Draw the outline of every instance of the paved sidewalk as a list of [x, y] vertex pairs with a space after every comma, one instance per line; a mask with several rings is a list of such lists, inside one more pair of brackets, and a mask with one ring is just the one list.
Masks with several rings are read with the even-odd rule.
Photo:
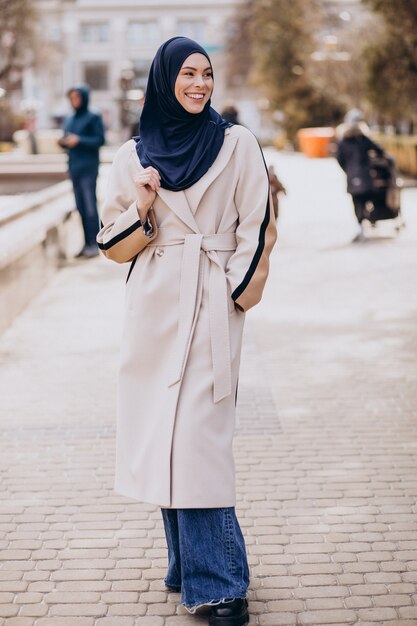
[[[408, 227], [397, 238], [390, 223], [377, 228], [364, 244], [349, 244], [355, 230], [353, 211], [344, 190], [344, 179], [334, 160], [310, 161], [300, 156], [269, 154], [290, 193], [281, 206], [279, 247], [274, 253], [271, 280], [262, 303], [248, 316], [240, 386], [239, 421], [236, 451], [239, 510], [253, 574], [250, 595], [251, 626], [310, 625], [417, 626], [417, 247], [417, 191], [404, 192], [404, 212]], [[166, 548], [158, 509], [118, 496], [112, 490], [114, 456], [116, 372], [125, 269], [99, 259], [68, 264], [0, 340], [0, 626], [188, 626], [208, 623], [204, 617], [189, 617], [178, 605], [179, 595], [166, 593], [161, 581], [166, 568]]]

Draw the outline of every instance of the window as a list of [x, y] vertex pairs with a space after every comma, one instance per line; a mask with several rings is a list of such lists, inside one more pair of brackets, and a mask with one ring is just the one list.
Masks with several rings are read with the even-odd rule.
[[178, 34], [195, 40], [201, 43], [205, 41], [206, 37], [206, 24], [204, 21], [190, 20], [178, 20]]
[[59, 26], [55, 25], [51, 25], [48, 30], [48, 34], [47, 35], [49, 42], [54, 43], [60, 43], [62, 40], [62, 34], [61, 29]]
[[108, 90], [108, 65], [105, 63], [100, 63], [96, 62], [94, 63], [84, 63], [84, 82], [88, 85], [94, 90]]
[[108, 23], [85, 23], [81, 25], [80, 35], [82, 43], [103, 43], [109, 41], [109, 27]]
[[159, 41], [159, 29], [157, 21], [145, 21], [143, 22], [130, 22], [128, 26], [127, 36], [129, 45], [151, 45]]

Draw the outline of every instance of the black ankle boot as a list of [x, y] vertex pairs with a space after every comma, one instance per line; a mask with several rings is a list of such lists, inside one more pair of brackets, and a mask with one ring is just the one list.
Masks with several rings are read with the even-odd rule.
[[209, 621], [209, 626], [243, 626], [249, 623], [248, 604], [247, 599], [234, 599], [233, 601], [225, 602], [212, 606]]

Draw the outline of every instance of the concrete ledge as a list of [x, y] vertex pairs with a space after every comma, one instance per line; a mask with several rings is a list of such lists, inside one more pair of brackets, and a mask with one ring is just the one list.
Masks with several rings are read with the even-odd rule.
[[73, 193], [70, 181], [64, 181], [39, 192], [11, 199], [9, 204], [3, 208], [0, 220], [0, 333], [6, 328], [23, 309], [26, 305], [45, 285], [51, 276], [67, 258], [73, 256], [82, 244], [82, 230], [79, 216], [75, 208]]
[[[68, 199], [71, 192], [71, 182], [67, 180], [33, 193], [23, 196], [17, 195], [10, 199], [7, 205], [3, 207], [0, 213], [0, 227], [14, 220], [21, 218], [24, 214], [29, 213], [46, 206], [51, 202], [55, 202], [65, 197]], [[21, 172], [19, 177], [22, 177]]]

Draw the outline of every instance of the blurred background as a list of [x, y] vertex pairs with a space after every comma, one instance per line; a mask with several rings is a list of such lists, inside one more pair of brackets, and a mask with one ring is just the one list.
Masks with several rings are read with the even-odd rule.
[[363, 110], [372, 128], [388, 135], [413, 135], [416, 118], [415, 103], [417, 92], [417, 4], [414, 0], [224, 0], [204, 2], [166, 0], [162, 2], [93, 0], [0, 0], [0, 140], [3, 150], [8, 148], [16, 129], [39, 130], [59, 127], [68, 109], [66, 90], [75, 83], [85, 82], [93, 89], [93, 104], [103, 114], [110, 143], [125, 139], [138, 116], [151, 60], [159, 44], [173, 35], [184, 35], [198, 40], [213, 58], [216, 81], [214, 104], [219, 110], [232, 101], [238, 106], [241, 122], [250, 127], [263, 142], [276, 142], [280, 145], [295, 144], [297, 130], [303, 127], [331, 126], [340, 122], [347, 110], [355, 107]]
[[[77, 82], [91, 86], [91, 109], [102, 115], [106, 131], [97, 184], [99, 213], [114, 154], [123, 141], [136, 134], [151, 60], [161, 42], [174, 35], [186, 35], [199, 41], [211, 55], [215, 76], [214, 107], [252, 130], [263, 145], [277, 217], [278, 243], [271, 256], [271, 272], [261, 303], [247, 315], [237, 409], [239, 424], [236, 443], [238, 501], [252, 569], [250, 626], [313, 624], [417, 626], [417, 272], [417, 0], [0, 0], [0, 626], [192, 626], [203, 622], [180, 611], [175, 594], [166, 595], [162, 580], [167, 562], [159, 511], [113, 493], [116, 387], [127, 264], [112, 263], [101, 255], [78, 257], [84, 234], [68, 173], [67, 154], [59, 145], [65, 116], [71, 112], [66, 92]], [[341, 169], [341, 138], [346, 115], [367, 128], [361, 140], [368, 153], [369, 140], [380, 146], [366, 169], [368, 183], [381, 184], [373, 193], [391, 208], [376, 221], [370, 198], [346, 192], [362, 174]]]
[[[106, 130], [106, 145], [100, 152], [102, 164], [98, 190], [101, 198], [107, 169], [119, 144], [136, 134], [151, 60], [160, 44], [173, 35], [184, 35], [198, 40], [211, 56], [215, 72], [214, 107], [250, 128], [266, 148], [277, 151], [266, 156], [284, 175], [290, 161], [276, 162], [277, 155], [301, 152], [308, 157], [332, 158], [336, 151], [336, 130], [348, 111], [359, 110], [369, 126], [371, 137], [394, 157], [401, 176], [411, 185], [417, 175], [416, 97], [417, 93], [417, 0], [214, 0], [206, 1], [84, 0], [0, 0], [0, 284], [3, 295], [0, 316], [0, 328], [5, 328], [60, 264], [73, 257], [80, 244], [80, 225], [67, 175], [67, 155], [58, 144], [65, 116], [71, 112], [66, 91], [75, 84], [86, 83], [91, 87], [91, 107], [102, 114]], [[340, 199], [351, 210], [350, 201], [345, 194], [345, 180], [341, 171], [338, 180]], [[294, 187], [299, 181], [301, 168], [309, 167], [304, 163], [293, 168]], [[28, 235], [36, 229], [36, 252]], [[321, 168], [323, 180], [328, 180], [327, 170]], [[283, 206], [296, 196], [291, 191]], [[317, 226], [322, 233], [330, 224]]]

